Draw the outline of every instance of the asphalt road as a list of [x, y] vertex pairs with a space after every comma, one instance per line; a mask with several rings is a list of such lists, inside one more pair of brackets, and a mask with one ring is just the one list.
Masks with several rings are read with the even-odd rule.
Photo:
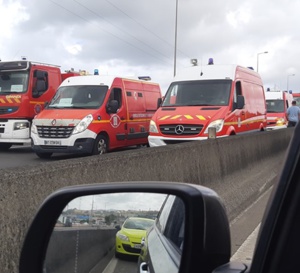
[[[9, 150], [5, 151], [0, 151], [0, 169], [13, 168], [17, 167], [32, 166], [43, 163], [44, 162], [48, 162], [60, 160], [64, 160], [74, 158], [82, 157], [85, 155], [65, 154], [61, 154], [59, 153], [52, 155], [52, 157], [48, 159], [42, 159], [37, 156], [32, 150], [30, 146], [30, 145], [19, 146], [15, 145], [17, 146], [12, 146]], [[126, 149], [136, 149], [136, 147], [130, 147]], [[122, 150], [118, 150], [116, 151], [112, 151], [115, 152], [122, 152]]]

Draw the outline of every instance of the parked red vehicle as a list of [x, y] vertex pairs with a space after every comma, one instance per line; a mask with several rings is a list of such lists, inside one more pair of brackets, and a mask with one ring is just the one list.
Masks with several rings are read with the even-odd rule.
[[24, 60], [20, 61], [0, 62], [0, 150], [4, 150], [8, 149], [13, 145], [22, 145], [31, 142], [30, 135], [30, 130], [32, 119], [44, 108], [45, 102], [50, 101], [54, 95], [57, 88], [65, 78], [80, 74], [73, 71], [61, 72], [59, 66], [33, 62]]
[[215, 129], [216, 137], [221, 137], [245, 133], [265, 130], [266, 126], [266, 114], [265, 95], [262, 81], [258, 73], [249, 68], [245, 68], [237, 65], [207, 65], [203, 66], [194, 66], [179, 72], [170, 85], [161, 106], [154, 115], [150, 123], [150, 134], [148, 139], [151, 147], [159, 146], [193, 140], [203, 140], [209, 137], [209, 128]]
[[286, 112], [288, 108], [292, 105], [293, 97], [293, 95], [287, 92], [283, 91], [267, 91], [265, 94], [266, 98], [267, 112], [267, 130], [271, 130], [278, 129], [287, 128], [287, 123]]
[[86, 76], [73, 77], [66, 80], [60, 85], [55, 96], [46, 109], [36, 116], [33, 121], [31, 137], [32, 137], [32, 148], [40, 158], [48, 158], [54, 153], [102, 154], [114, 149], [132, 146], [148, 145], [149, 123], [157, 108], [158, 101], [161, 97], [161, 90], [158, 84], [147, 80], [135, 78], [124, 78], [104, 75], [90, 75]]

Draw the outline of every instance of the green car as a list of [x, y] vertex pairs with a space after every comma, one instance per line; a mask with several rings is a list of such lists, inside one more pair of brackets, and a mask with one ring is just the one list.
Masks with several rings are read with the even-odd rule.
[[145, 238], [147, 230], [154, 224], [154, 219], [135, 217], [131, 217], [126, 219], [121, 228], [116, 235], [116, 243], [115, 256], [118, 257], [125, 255], [130, 256], [139, 256], [141, 248], [141, 242], [142, 238]]

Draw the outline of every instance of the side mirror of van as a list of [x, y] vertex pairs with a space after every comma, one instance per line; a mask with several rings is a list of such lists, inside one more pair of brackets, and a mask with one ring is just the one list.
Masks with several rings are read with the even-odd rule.
[[245, 101], [244, 96], [240, 95], [238, 95], [237, 98], [237, 109], [243, 109], [244, 105], [245, 105]]
[[157, 109], [160, 107], [163, 101], [163, 99], [162, 98], [158, 98], [157, 103]]
[[[162, 210], [172, 204], [167, 197], [172, 196], [182, 201], [184, 216], [180, 225], [170, 226], [171, 222], [166, 224], [170, 233], [164, 240], [169, 238], [170, 242], [165, 244], [157, 244], [157, 240], [149, 237], [147, 243], [151, 244], [151, 249], [163, 248], [159, 250], [171, 256], [165, 261], [161, 261], [161, 256], [149, 251], [149, 255], [154, 254], [144, 263], [151, 262], [169, 264], [174, 270], [166, 272], [192, 272], [198, 269], [204, 273], [212, 272], [217, 267], [230, 262], [231, 252], [231, 246], [229, 222], [224, 205], [219, 197], [213, 190], [199, 185], [175, 182], [149, 181], [137, 182], [114, 182], [97, 184], [73, 186], [60, 189], [47, 197], [37, 212], [27, 232], [21, 252], [19, 267], [19, 273], [44, 273], [48, 264], [57, 268], [66, 266], [69, 258], [86, 265], [87, 261], [89, 268], [93, 268], [93, 262], [99, 263], [99, 252], [103, 254], [102, 262], [110, 262], [105, 248], [113, 249], [116, 242], [116, 228], [109, 223], [119, 217], [118, 222], [124, 220], [124, 215], [131, 216], [136, 212], [138, 218], [146, 216], [140, 216], [142, 212], [153, 218], [156, 232], [164, 232], [159, 229], [162, 219], [170, 219], [171, 213], [177, 211], [175, 207], [168, 210], [170, 215], [166, 218]], [[73, 218], [75, 227], [77, 217], [82, 216], [84, 208], [88, 214], [90, 219], [101, 219], [106, 222], [99, 223], [98, 229], [86, 223], [81, 229], [67, 228], [58, 226], [59, 221], [69, 213]], [[76, 240], [81, 240], [83, 248], [76, 257], [69, 257], [72, 253], [70, 246], [76, 245]], [[181, 239], [180, 244], [172, 237], [175, 230], [179, 232], [178, 235]], [[176, 254], [173, 258], [174, 252], [169, 252], [171, 245], [176, 248]], [[96, 258], [91, 253], [91, 248], [97, 253]], [[135, 200], [141, 200], [133, 209], [132, 204], [137, 204]], [[112, 211], [120, 212], [112, 217]], [[175, 256], [179, 263], [174, 263]], [[147, 208], [141, 211], [141, 207]], [[183, 225], [183, 229], [177, 228]], [[71, 208], [81, 208], [81, 210]]]
[[107, 105], [106, 108], [107, 113], [116, 113], [119, 107], [119, 104], [117, 100], [110, 100]]

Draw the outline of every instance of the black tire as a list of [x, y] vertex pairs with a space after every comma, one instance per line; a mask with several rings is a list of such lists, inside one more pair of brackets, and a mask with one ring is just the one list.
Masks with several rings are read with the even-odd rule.
[[7, 151], [12, 145], [13, 144], [7, 143], [0, 143], [0, 150], [3, 151]]
[[36, 155], [40, 158], [45, 159], [49, 159], [52, 155], [52, 153], [44, 153], [36, 152]]
[[93, 149], [92, 154], [93, 155], [99, 155], [107, 153], [108, 149], [108, 140], [106, 136], [99, 134], [95, 140]]

